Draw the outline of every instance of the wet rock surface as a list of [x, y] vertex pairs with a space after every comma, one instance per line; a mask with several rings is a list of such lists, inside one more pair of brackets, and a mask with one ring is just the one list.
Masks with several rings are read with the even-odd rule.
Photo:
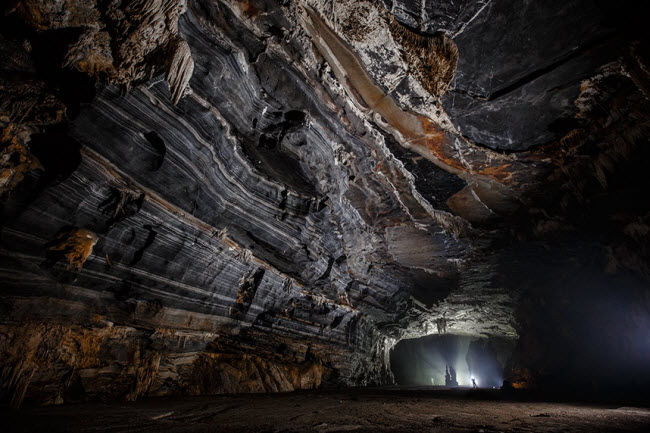
[[[443, 318], [447, 333], [520, 340], [509, 370], [516, 383], [542, 384], [561, 367], [562, 352], [550, 363], [535, 354], [555, 345], [539, 324], [549, 320], [559, 329], [572, 314], [560, 292], [577, 287], [567, 302], [579, 305], [596, 283], [603, 303], [618, 294], [605, 288], [612, 281], [626, 281], [623, 299], [636, 305], [632, 318], [616, 322], [615, 334], [637, 335], [648, 323], [648, 193], [643, 180], [647, 170], [650, 102], [647, 45], [635, 32], [622, 32], [616, 21], [601, 20], [609, 9], [590, 2], [547, 3], [461, 2], [298, 1], [238, 1], [56, 2], [16, 0], [2, 8], [0, 74], [0, 186], [1, 200], [0, 385], [3, 401], [17, 408], [23, 401], [54, 404], [104, 398], [134, 400], [147, 396], [286, 391], [331, 386], [364, 386], [393, 383], [388, 353], [400, 339], [436, 333]], [[649, 360], [644, 336], [628, 345], [622, 368]], [[588, 304], [585, 328], [603, 329], [596, 303]], [[537, 266], [536, 247], [557, 258], [552, 271]], [[594, 276], [591, 282], [565, 280], [577, 266]], [[558, 332], [567, 348], [585, 333]], [[576, 367], [591, 352], [573, 352]]]

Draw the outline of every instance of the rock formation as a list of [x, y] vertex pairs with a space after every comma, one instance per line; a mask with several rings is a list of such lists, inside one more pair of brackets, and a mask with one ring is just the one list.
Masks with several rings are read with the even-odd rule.
[[[629, 355], [620, 365], [642, 365], [650, 360], [647, 330], [650, 325], [649, 269], [650, 205], [645, 179], [649, 162], [650, 109], [647, 37], [609, 2], [567, 2], [355, 0], [173, 0], [81, 1], [11, 0], [0, 17], [1, 239], [0, 262], [0, 392], [7, 402], [63, 403], [95, 398], [135, 400], [144, 396], [283, 391], [331, 386], [392, 384], [389, 353], [399, 340], [442, 332], [520, 341], [507, 371], [516, 386], [544, 385], [569, 354], [578, 366], [592, 355], [593, 345], [572, 346], [594, 332]], [[602, 307], [613, 297], [621, 301], [617, 311], [604, 318]], [[576, 347], [576, 353], [543, 354], [553, 347]]]

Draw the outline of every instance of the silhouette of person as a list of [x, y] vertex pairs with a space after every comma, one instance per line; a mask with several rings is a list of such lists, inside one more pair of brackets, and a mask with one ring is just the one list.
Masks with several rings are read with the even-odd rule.
[[475, 389], [477, 389], [478, 388], [476, 382], [475, 378], [473, 378], [471, 379], [474, 390]]

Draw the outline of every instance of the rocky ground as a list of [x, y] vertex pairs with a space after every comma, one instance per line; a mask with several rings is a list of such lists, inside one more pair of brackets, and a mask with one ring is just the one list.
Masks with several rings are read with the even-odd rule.
[[144, 431], [189, 432], [302, 432], [306, 431], [329, 432], [355, 431], [364, 432], [411, 432], [415, 431], [458, 432], [646, 432], [650, 426], [650, 409], [632, 406], [622, 402], [606, 405], [600, 404], [536, 401], [532, 398], [505, 398], [500, 391], [480, 391], [421, 388], [376, 388], [339, 391], [298, 392], [279, 394], [222, 396], [178, 399], [149, 399], [133, 403], [85, 404], [26, 409], [3, 414], [6, 432], [105, 432], [140, 432]]

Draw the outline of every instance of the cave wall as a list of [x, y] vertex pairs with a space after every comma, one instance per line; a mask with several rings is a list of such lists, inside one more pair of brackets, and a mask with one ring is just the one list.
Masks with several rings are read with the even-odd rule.
[[[613, 13], [607, 2], [540, 2], [284, 1], [159, 0], [130, 2], [13, 0], [4, 6], [0, 24], [1, 229], [0, 270], [0, 389], [6, 402], [60, 403], [95, 398], [135, 399], [150, 395], [284, 391], [325, 386], [392, 384], [389, 353], [398, 340], [442, 332], [500, 339], [522, 339], [510, 369], [512, 381], [529, 387], [573, 377], [596, 339], [585, 339], [588, 329], [607, 327], [598, 310], [620, 278], [629, 282], [621, 295], [635, 314], [618, 313], [610, 340], [621, 334], [637, 335], [647, 323], [648, 203], [644, 177], [647, 171], [649, 120], [647, 46], [624, 12]], [[545, 334], [548, 327], [565, 328], [575, 330], [562, 335], [561, 344], [586, 343], [571, 354], [576, 366], [564, 370], [565, 354], [547, 358], [558, 342]], [[575, 288], [563, 279], [571, 261], [594, 269], [591, 282]], [[538, 249], [560, 256], [548, 269], [535, 267]], [[561, 287], [572, 293], [566, 302], [593, 319], [577, 323], [565, 305]], [[633, 353], [646, 341], [641, 333], [628, 344]], [[596, 266], [590, 256], [591, 247], [603, 253]], [[522, 40], [522, 26], [533, 32]]]
[[[363, 256], [373, 253], [372, 240], [359, 235], [366, 224], [343, 196], [349, 175], [370, 170], [369, 152], [363, 148], [352, 168], [338, 162], [332, 140], [361, 145], [339, 122], [335, 111], [316, 102], [329, 97], [321, 88], [313, 90], [283, 56], [293, 54], [266, 48], [267, 43], [244, 28], [228, 5], [197, 3], [180, 17], [177, 37], [191, 45], [194, 70], [190, 92], [176, 104], [167, 79], [154, 70], [143, 84], [125, 93], [116, 78], [92, 87], [92, 93], [63, 124], [39, 125], [29, 139], [29, 149], [43, 168], [30, 171], [3, 205], [3, 310], [7, 312], [3, 335], [3, 388], [15, 404], [30, 394], [42, 402], [59, 401], [72, 383], [87, 396], [106, 395], [133, 399], [145, 394], [270, 391], [318, 387], [325, 380], [347, 384], [379, 383], [390, 379], [381, 357], [391, 339], [378, 333], [359, 310], [366, 301], [383, 313], [388, 300], [397, 292], [400, 280], [387, 278], [369, 294], [366, 284], [370, 270]], [[126, 11], [137, 17], [153, 11], [169, 21], [179, 18], [164, 8], [151, 11]], [[57, 28], [48, 43], [66, 45]], [[280, 17], [271, 16], [265, 25], [287, 25]], [[211, 26], [230, 17], [230, 25], [217, 31]], [[399, 205], [381, 200], [387, 212]], [[210, 370], [209, 378], [196, 372]]]

